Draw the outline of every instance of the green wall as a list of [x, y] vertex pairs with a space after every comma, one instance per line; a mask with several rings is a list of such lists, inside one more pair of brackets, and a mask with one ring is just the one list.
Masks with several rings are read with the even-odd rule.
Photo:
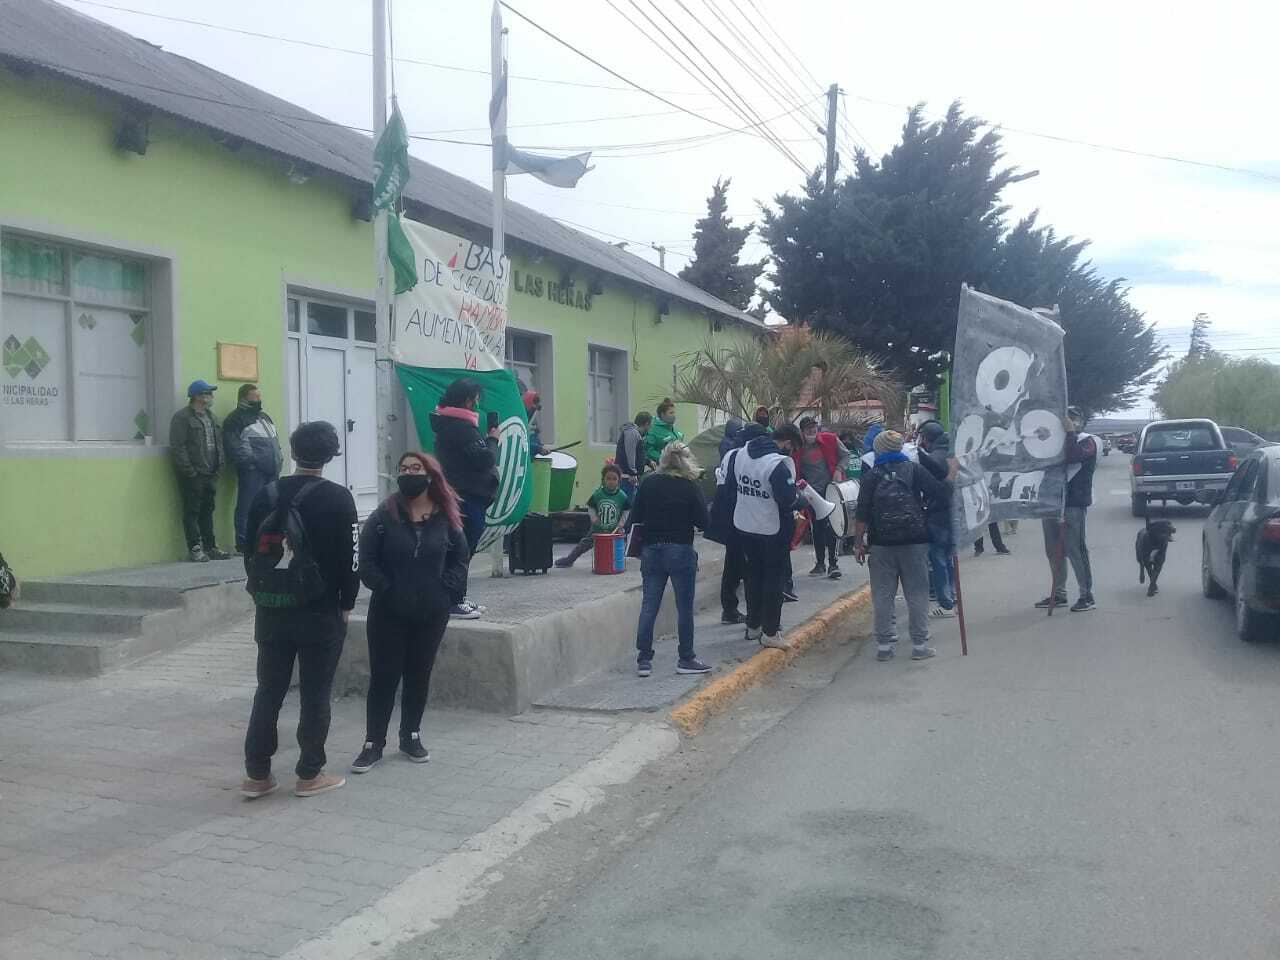
[[[7, 133], [0, 155], [0, 227], [36, 224], [51, 235], [171, 258], [174, 268], [174, 319], [178, 332], [178, 383], [216, 378], [216, 340], [257, 344], [265, 405], [284, 424], [284, 288], [289, 282], [336, 294], [372, 291], [371, 225], [351, 218], [351, 186], [321, 174], [298, 186], [285, 177], [286, 164], [249, 146], [233, 153], [196, 129], [153, 118], [147, 155], [123, 154], [111, 146], [119, 110], [108, 99], [65, 85], [0, 72], [0, 114]], [[23, 576], [34, 577], [174, 560], [184, 555], [176, 487], [165, 449], [129, 450], [127, 456], [71, 451], [35, 454], [0, 450], [0, 548]], [[582, 438], [577, 500], [585, 502], [613, 448], [586, 444], [587, 341], [626, 350], [629, 355], [629, 414], [671, 394], [672, 364], [712, 335], [707, 317], [674, 301], [662, 323], [654, 323], [658, 305], [651, 295], [607, 276], [590, 312], [512, 291], [510, 325], [554, 336], [554, 400], [556, 444]], [[223, 476], [217, 520], [220, 545], [232, 544], [233, 480]], [[523, 274], [557, 278], [567, 262], [549, 255], [534, 262], [517, 254], [513, 266]], [[176, 395], [158, 404], [155, 436], [164, 442], [169, 414], [186, 400]], [[234, 408], [236, 382], [221, 388], [214, 410], [221, 419]], [[678, 425], [690, 438], [702, 428], [693, 409], [681, 409]], [[590, 284], [586, 268], [569, 266], [579, 290]], [[722, 337], [750, 336], [744, 327], [726, 322]]]

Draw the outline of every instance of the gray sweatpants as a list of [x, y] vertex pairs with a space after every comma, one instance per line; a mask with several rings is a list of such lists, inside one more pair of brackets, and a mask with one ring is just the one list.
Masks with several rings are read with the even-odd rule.
[[874, 633], [879, 649], [890, 649], [897, 640], [895, 601], [900, 581], [907, 604], [909, 633], [914, 646], [925, 646], [929, 640], [929, 604], [928, 543], [896, 546], [872, 545], [868, 558], [869, 574], [874, 612]]
[[1054, 595], [1066, 595], [1066, 560], [1070, 562], [1082, 597], [1093, 597], [1093, 584], [1090, 560], [1086, 539], [1086, 507], [1067, 507], [1065, 513], [1065, 530], [1066, 538], [1063, 562], [1059, 562], [1059, 549], [1060, 523], [1055, 519], [1042, 519], [1045, 551], [1049, 561], [1053, 583]]

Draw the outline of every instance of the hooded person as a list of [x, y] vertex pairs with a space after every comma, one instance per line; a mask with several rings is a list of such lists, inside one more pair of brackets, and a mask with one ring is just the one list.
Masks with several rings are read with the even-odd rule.
[[875, 463], [874, 439], [885, 429], [881, 422], [873, 422], [864, 435], [861, 461], [864, 471], [874, 468]]
[[637, 413], [632, 421], [622, 426], [616, 446], [614, 462], [618, 467], [622, 475], [621, 486], [627, 493], [629, 497], [634, 497], [640, 478], [644, 474], [647, 463], [647, 456], [645, 452], [645, 437], [652, 427], [653, 417], [648, 411], [641, 410]]
[[770, 426], [771, 420], [771, 414], [767, 406], [762, 405], [757, 407], [753, 414], [752, 421], [767, 430]]
[[[929, 536], [929, 557], [930, 591], [936, 603], [930, 614], [936, 618], [954, 617], [955, 597], [952, 563], [954, 544], [951, 526], [950, 498], [925, 505]], [[949, 472], [948, 460], [952, 443], [942, 423], [932, 419], [920, 425], [918, 433], [918, 463], [940, 481], [946, 481]]]
[[740, 444], [740, 435], [744, 427], [744, 423], [739, 417], [732, 417], [725, 423], [724, 436], [720, 443], [718, 452], [721, 460], [732, 450], [737, 448]]

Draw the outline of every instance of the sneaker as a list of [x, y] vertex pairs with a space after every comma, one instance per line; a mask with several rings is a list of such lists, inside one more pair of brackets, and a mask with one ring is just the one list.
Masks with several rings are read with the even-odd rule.
[[232, 555], [226, 551], [220, 549], [215, 546], [207, 549], [206, 552], [209, 559], [214, 560], [224, 560], [231, 559]]
[[763, 634], [763, 631], [761, 627], [752, 627], [748, 625], [745, 632], [745, 640], [750, 641], [759, 641]]
[[453, 605], [450, 610], [450, 617], [454, 619], [475, 620], [481, 618], [481, 610], [470, 603], [464, 600], [460, 603]]
[[362, 750], [350, 766], [350, 771], [355, 774], [365, 774], [381, 761], [383, 754], [383, 749], [372, 742], [366, 741]]
[[936, 655], [936, 649], [929, 646], [925, 645], [923, 646], [913, 646], [911, 656], [911, 660], [916, 661], [930, 659]]
[[837, 580], [842, 578], [842, 572], [838, 566], [833, 565], [829, 568], [828, 579], [833, 580]]
[[323, 771], [311, 779], [299, 779], [296, 784], [294, 794], [299, 797], [311, 797], [340, 788], [346, 784], [346, 778], [339, 776], [327, 775]]
[[201, 544], [196, 544], [190, 548], [189, 557], [191, 562], [196, 562], [200, 563], [209, 562], [210, 558], [205, 551]]
[[698, 674], [705, 674], [711, 672], [712, 668], [696, 658], [682, 659], [678, 661], [676, 673], [685, 675]]
[[562, 569], [572, 568], [574, 561], [569, 559], [567, 556], [555, 560], [553, 565], [557, 568]]
[[637, 662], [637, 676], [641, 678], [646, 678], [652, 675], [652, 665], [651, 661], [645, 660], [641, 660]]
[[429, 751], [421, 741], [420, 733], [414, 732], [407, 738], [401, 736], [399, 751], [410, 760], [416, 763], [426, 763], [429, 759]]
[[1063, 594], [1056, 597], [1047, 597], [1035, 603], [1034, 607], [1038, 609], [1046, 609], [1052, 606], [1056, 607], [1061, 606], [1067, 606], [1067, 595]]
[[783, 603], [794, 602], [798, 602], [798, 596], [793, 592], [784, 590], [782, 594]]
[[893, 647], [882, 646], [877, 649], [876, 658], [877, 662], [886, 662], [892, 660], [895, 655], [895, 651]]
[[781, 635], [781, 633], [775, 634], [763, 634], [759, 639], [760, 645], [766, 648], [788, 650], [791, 646], [790, 641]]
[[956, 616], [956, 611], [953, 609], [946, 608], [939, 605], [934, 607], [930, 612], [930, 617], [940, 619], [951, 618]]
[[245, 778], [242, 783], [241, 792], [246, 799], [257, 799], [268, 795], [278, 789], [278, 783], [275, 777], [270, 775], [263, 779]]
[[812, 577], [824, 576], [827, 572], [827, 566], [823, 563], [818, 563], [809, 571], [809, 576]]
[[1096, 606], [1092, 596], [1081, 596], [1077, 602], [1070, 607], [1070, 612], [1085, 612], [1094, 610]]
[[720, 622], [726, 625], [735, 625], [745, 623], [745, 616], [736, 610], [730, 613], [723, 613]]
[[1011, 551], [1008, 548], [996, 549], [997, 555], [1006, 556], [1011, 555]]

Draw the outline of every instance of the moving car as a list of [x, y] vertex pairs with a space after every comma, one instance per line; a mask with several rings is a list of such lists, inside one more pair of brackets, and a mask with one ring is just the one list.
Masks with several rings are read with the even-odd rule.
[[1216, 422], [1205, 419], [1155, 421], [1142, 429], [1131, 467], [1131, 496], [1133, 517], [1144, 517], [1149, 501], [1159, 500], [1166, 504], [1172, 499], [1186, 506], [1196, 501], [1211, 502], [1226, 486], [1240, 459], [1227, 445]]
[[1280, 446], [1260, 447], [1242, 461], [1205, 522], [1202, 540], [1202, 585], [1205, 596], [1212, 598], [1232, 595], [1235, 601], [1237, 634], [1249, 643], [1269, 636], [1280, 636]]
[[1226, 442], [1238, 456], [1243, 457], [1268, 443], [1265, 439], [1245, 429], [1237, 427], [1220, 427], [1221, 431]]
[[1116, 445], [1123, 453], [1132, 454], [1136, 451], [1137, 437], [1134, 433], [1120, 434], [1115, 441]]

